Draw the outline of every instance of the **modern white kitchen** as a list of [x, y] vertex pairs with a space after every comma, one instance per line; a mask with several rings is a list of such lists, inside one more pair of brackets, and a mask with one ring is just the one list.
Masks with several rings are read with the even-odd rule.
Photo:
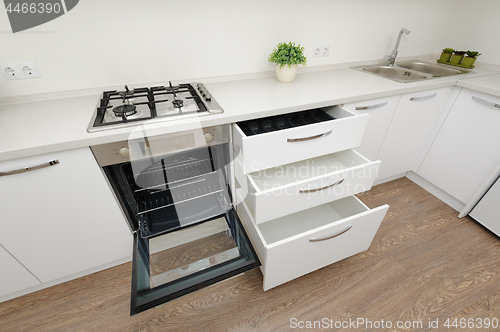
[[0, 18], [0, 324], [7, 331], [264, 331], [313, 330], [498, 331], [500, 322], [500, 48], [498, 41], [500, 2], [491, 0], [263, 1], [62, 1], [5, 1]]

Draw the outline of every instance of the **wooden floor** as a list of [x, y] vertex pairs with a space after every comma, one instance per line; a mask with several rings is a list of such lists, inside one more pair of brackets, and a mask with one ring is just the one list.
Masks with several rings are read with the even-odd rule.
[[[371, 191], [358, 196], [371, 208], [388, 203], [390, 208], [369, 250], [263, 293], [261, 271], [257, 269], [182, 297], [164, 305], [131, 317], [129, 315], [131, 264], [126, 264], [15, 299], [0, 304], [0, 331], [51, 331], [248, 331], [290, 331], [290, 319], [295, 318], [299, 321], [312, 321], [324, 318], [341, 321], [361, 318], [376, 321], [423, 321], [424, 330], [429, 330], [428, 321], [439, 319], [439, 328], [432, 331], [469, 331], [474, 329], [443, 328], [446, 318], [495, 318], [500, 319], [500, 240], [470, 218], [457, 219], [458, 213], [407, 179], [403, 178], [374, 187]], [[353, 329], [359, 332], [365, 328]], [[313, 331], [327, 330], [319, 328]]]

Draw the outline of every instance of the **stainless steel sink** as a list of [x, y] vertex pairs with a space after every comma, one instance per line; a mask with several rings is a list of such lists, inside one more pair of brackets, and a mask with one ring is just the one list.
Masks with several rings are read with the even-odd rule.
[[417, 61], [398, 63], [397, 66], [400, 67], [425, 73], [433, 75], [433, 77], [439, 77], [443, 76], [456, 75], [470, 72], [467, 70], [455, 69], [443, 67], [439, 65], [430, 64], [425, 62]]
[[386, 65], [382, 64], [378, 65], [372, 65], [356, 67], [351, 68], [364, 72], [366, 72], [399, 82], [406, 83], [419, 81], [446, 76], [457, 75], [469, 73], [473, 73], [472, 71], [464, 69], [451, 67], [446, 65], [438, 64], [433, 64], [418, 60], [408, 61], [397, 63], [393, 66]]
[[401, 68], [394, 66], [395, 67], [384, 65], [370, 65], [372, 66], [355, 67], [355, 69], [367, 72], [387, 78], [400, 82], [410, 82], [419, 81], [427, 79], [429, 75], [424, 74], [415, 72], [407, 69]]

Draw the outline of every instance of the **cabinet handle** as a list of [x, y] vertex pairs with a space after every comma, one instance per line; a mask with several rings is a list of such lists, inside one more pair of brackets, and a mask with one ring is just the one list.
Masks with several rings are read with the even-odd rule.
[[345, 233], [351, 229], [353, 225], [351, 224], [350, 224], [343, 230], [332, 235], [322, 238], [313, 238], [309, 239], [309, 242], [319, 242], [331, 239], [339, 236]]
[[437, 96], [437, 93], [434, 93], [434, 94], [426, 96], [416, 97], [412, 97], [411, 96], [410, 101], [416, 101], [420, 100], [431, 99]]
[[493, 106], [497, 108], [500, 108], [500, 104], [497, 104], [493, 102], [489, 101], [473, 96], [472, 95], [472, 99], [478, 102], [483, 103], [487, 105]]
[[294, 142], [307, 141], [320, 138], [328, 135], [332, 133], [332, 130], [330, 130], [321, 134], [316, 135], [308, 137], [300, 138], [289, 138], [288, 137], [287, 142]]
[[40, 169], [52, 166], [60, 163], [59, 160], [53, 160], [42, 164], [15, 170], [7, 172], [0, 172], [0, 178], [1, 176], [5, 176], [23, 173]]
[[299, 190], [299, 193], [308, 193], [320, 191], [337, 185], [342, 183], [344, 180], [344, 178], [341, 178], [343, 179], [337, 181], [334, 183], [321, 188], [309, 189], [305, 189]]
[[384, 102], [384, 103], [372, 105], [364, 106], [359, 106], [354, 109], [356, 110], [363, 110], [376, 108], [384, 106], [389, 102]]

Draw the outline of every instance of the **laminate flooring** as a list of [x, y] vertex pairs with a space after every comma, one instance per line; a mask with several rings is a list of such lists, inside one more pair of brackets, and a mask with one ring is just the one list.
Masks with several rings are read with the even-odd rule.
[[[265, 292], [262, 289], [262, 273], [256, 269], [182, 297], [158, 307], [129, 317], [131, 267], [129, 263], [14, 299], [0, 304], [0, 331], [51, 331], [288, 331], [293, 329], [295, 323], [327, 320], [334, 328], [318, 327], [304, 330], [315, 331], [499, 331], [500, 328], [479, 328], [480, 319], [500, 319], [500, 239], [468, 217], [458, 219], [457, 212], [406, 178], [376, 186], [358, 197], [371, 208], [386, 204], [391, 206], [368, 250]], [[475, 328], [444, 327], [448, 318], [456, 322], [474, 320]], [[372, 325], [345, 326], [336, 330], [335, 322], [348, 322], [362, 319], [371, 321]], [[422, 322], [422, 327], [397, 328], [396, 322]], [[392, 322], [392, 328], [381, 328], [381, 321]], [[437, 321], [439, 328], [429, 329], [429, 321]]]

